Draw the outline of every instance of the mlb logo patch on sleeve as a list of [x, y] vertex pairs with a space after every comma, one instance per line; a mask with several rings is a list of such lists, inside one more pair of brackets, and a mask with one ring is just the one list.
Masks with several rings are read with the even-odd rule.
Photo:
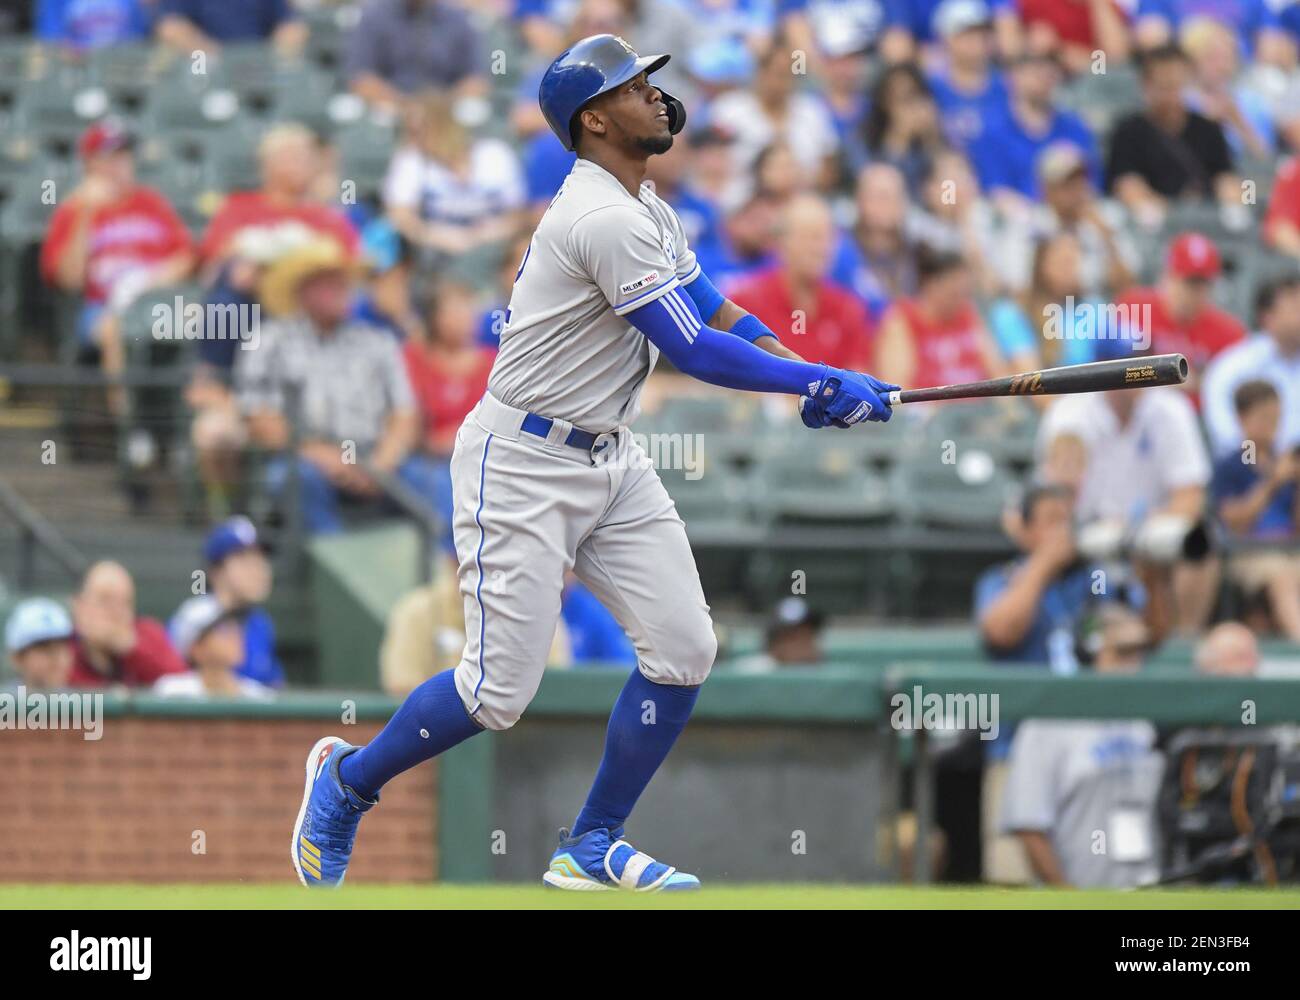
[[651, 271], [646, 275], [637, 280], [620, 285], [619, 289], [622, 294], [630, 294], [652, 285], [658, 281], [660, 276], [658, 271]]

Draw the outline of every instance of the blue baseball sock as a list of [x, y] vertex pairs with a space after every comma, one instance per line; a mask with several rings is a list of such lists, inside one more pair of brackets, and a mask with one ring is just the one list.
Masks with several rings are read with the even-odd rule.
[[577, 837], [602, 826], [614, 831], [623, 825], [641, 794], [669, 752], [688, 720], [700, 688], [655, 684], [634, 669], [612, 710], [607, 731], [604, 754], [587, 801], [575, 821], [571, 836]]
[[374, 799], [383, 785], [397, 775], [483, 731], [469, 716], [455, 687], [453, 670], [447, 670], [424, 682], [409, 695], [381, 732], [367, 745], [343, 758], [339, 766], [340, 780], [366, 799]]

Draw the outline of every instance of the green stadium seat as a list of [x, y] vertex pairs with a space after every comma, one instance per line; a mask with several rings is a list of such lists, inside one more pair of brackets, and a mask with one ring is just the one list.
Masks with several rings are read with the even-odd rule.
[[819, 431], [812, 438], [803, 435], [778, 442], [760, 451], [756, 471], [755, 503], [766, 520], [776, 523], [879, 523], [890, 519], [898, 509], [891, 477], [878, 474], [869, 468], [868, 454], [861, 441], [873, 427], [847, 432]]

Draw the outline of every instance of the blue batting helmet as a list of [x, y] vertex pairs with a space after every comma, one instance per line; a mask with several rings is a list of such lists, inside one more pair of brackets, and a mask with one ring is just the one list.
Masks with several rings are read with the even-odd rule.
[[[575, 115], [592, 99], [627, 82], [641, 73], [654, 73], [670, 60], [668, 54], [640, 57], [624, 39], [610, 34], [599, 34], [582, 39], [557, 57], [544, 74], [539, 90], [539, 103], [548, 124], [567, 150], [574, 150], [575, 137], [571, 127]], [[671, 134], [677, 134], [684, 125], [686, 115], [683, 103], [660, 90], [667, 109]]]

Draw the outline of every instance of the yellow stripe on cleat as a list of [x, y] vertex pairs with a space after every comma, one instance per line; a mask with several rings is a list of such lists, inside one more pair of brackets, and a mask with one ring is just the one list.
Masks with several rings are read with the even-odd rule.
[[321, 860], [320, 851], [313, 845], [303, 837], [300, 836], [300, 843], [305, 853], [319, 865]]
[[300, 863], [305, 871], [320, 881], [323, 877], [318, 866], [319, 862], [314, 863], [306, 854], [300, 854]]

